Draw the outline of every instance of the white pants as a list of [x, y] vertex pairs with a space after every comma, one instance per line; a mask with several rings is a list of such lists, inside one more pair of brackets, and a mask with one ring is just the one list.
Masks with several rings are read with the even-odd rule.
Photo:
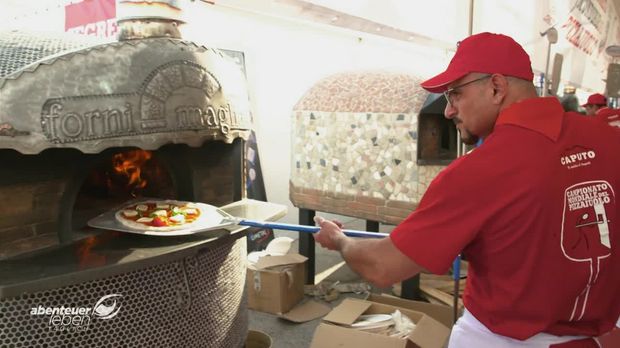
[[547, 348], [552, 344], [562, 343], [568, 341], [586, 338], [586, 336], [557, 336], [544, 333], [540, 333], [528, 339], [523, 341], [500, 335], [493, 333], [473, 316], [470, 312], [465, 309], [463, 316], [458, 319], [457, 323], [453, 327], [449, 342], [449, 348], [468, 348], [472, 347], [481, 348]]

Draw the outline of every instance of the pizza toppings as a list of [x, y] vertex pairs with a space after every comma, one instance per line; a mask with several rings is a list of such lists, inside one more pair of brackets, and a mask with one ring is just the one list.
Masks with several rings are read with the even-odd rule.
[[197, 210], [193, 208], [187, 208], [180, 210], [186, 214], [190, 215], [197, 214]]
[[198, 219], [200, 215], [200, 210], [194, 203], [176, 202], [167, 201], [163, 202], [145, 202], [127, 207], [120, 211], [117, 216], [123, 220], [127, 220], [129, 224], [136, 223], [140, 224], [136, 228], [140, 226], [160, 228], [176, 227], [183, 228]]
[[166, 217], [168, 216], [168, 212], [166, 210], [160, 209], [161, 210], [156, 210], [150, 215]]
[[168, 219], [171, 221], [175, 223], [183, 223], [185, 220], [185, 216], [182, 214], [175, 214], [177, 215], [173, 215]]
[[123, 215], [127, 217], [134, 217], [138, 216], [138, 212], [135, 210], [123, 210]]
[[158, 216], [154, 218], [153, 217], [151, 224], [153, 226], [157, 227], [161, 227], [168, 226], [168, 224], [165, 218]]

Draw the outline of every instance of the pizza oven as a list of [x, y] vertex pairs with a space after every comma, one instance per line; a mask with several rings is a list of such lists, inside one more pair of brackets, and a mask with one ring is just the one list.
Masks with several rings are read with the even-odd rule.
[[245, 79], [239, 67], [216, 49], [181, 39], [177, 26], [182, 24], [175, 1], [121, 1], [128, 15], [119, 17], [119, 41], [103, 43], [89, 37], [11, 32], [0, 33], [0, 197], [4, 206], [0, 212], [0, 347], [92, 346], [171, 347], [241, 347], [247, 331], [247, 310], [244, 291], [246, 241], [247, 230], [233, 227], [199, 235], [168, 237], [132, 235], [87, 227], [87, 221], [132, 199], [142, 197], [196, 201], [217, 206], [232, 215], [271, 220], [286, 213], [280, 207], [244, 198], [244, 143], [252, 129]]
[[[292, 119], [292, 156], [289, 189], [291, 202], [300, 209], [300, 223], [311, 225], [315, 210], [349, 216], [365, 220], [367, 231], [378, 231], [380, 223], [396, 225], [416, 209], [424, 193], [435, 176], [457, 156], [457, 131], [455, 125], [443, 115], [446, 101], [441, 94], [431, 94], [420, 87], [421, 78], [410, 73], [375, 70], [338, 72], [319, 81], [307, 91], [293, 108]], [[307, 235], [300, 235], [300, 252], [309, 257], [306, 283], [314, 283], [314, 239]], [[414, 299], [416, 285], [407, 283], [401, 296]]]
[[290, 190], [290, 199], [298, 208], [335, 213], [388, 224], [398, 224], [416, 208], [432, 179], [456, 157], [457, 132], [453, 122], [444, 118], [445, 100], [441, 94], [430, 94], [419, 86], [422, 79], [409, 73], [378, 71], [353, 71], [334, 74], [323, 79], [310, 88], [293, 109], [292, 122], [292, 152]]

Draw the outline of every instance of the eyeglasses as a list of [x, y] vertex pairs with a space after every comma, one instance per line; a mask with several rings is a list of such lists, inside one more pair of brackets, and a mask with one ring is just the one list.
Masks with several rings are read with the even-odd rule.
[[474, 83], [491, 77], [493, 75], [486, 75], [481, 77], [467, 82], [454, 87], [450, 88], [444, 92], [443, 93], [449, 105], [452, 106], [454, 105], [454, 99], [457, 94], [454, 93], [454, 92], [463, 87]]

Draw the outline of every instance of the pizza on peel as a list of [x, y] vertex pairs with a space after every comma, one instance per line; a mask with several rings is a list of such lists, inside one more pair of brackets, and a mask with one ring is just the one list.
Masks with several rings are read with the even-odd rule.
[[130, 228], [143, 231], [173, 231], [182, 230], [194, 227], [200, 221], [204, 214], [200, 205], [195, 203], [172, 200], [152, 200], [134, 203], [124, 207], [115, 213], [116, 220], [123, 225]]

